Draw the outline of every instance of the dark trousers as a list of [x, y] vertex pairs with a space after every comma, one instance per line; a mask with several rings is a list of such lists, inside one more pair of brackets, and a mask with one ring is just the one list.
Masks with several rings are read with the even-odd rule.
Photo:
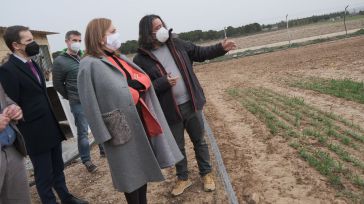
[[124, 193], [125, 196], [128, 204], [147, 204], [147, 184], [144, 185], [138, 189], [130, 193]]
[[64, 171], [63, 173], [64, 168], [64, 164], [62, 156], [62, 152], [61, 143], [53, 148], [48, 152], [38, 155], [31, 155], [29, 156], [33, 165], [34, 169], [34, 174], [36, 186], [40, 199], [43, 204], [56, 204], [56, 198], [52, 190], [52, 187], [56, 191], [59, 197], [62, 201], [66, 200], [71, 196], [66, 185]]
[[199, 169], [200, 175], [203, 176], [211, 172], [210, 158], [209, 153], [208, 146], [204, 138], [204, 125], [202, 117], [202, 111], [195, 112], [193, 108], [192, 104], [189, 100], [189, 102], [179, 105], [179, 109], [183, 119], [181, 122], [170, 126], [173, 135], [180, 150], [184, 156], [183, 160], [176, 164], [176, 170], [178, 179], [184, 180], [188, 180], [188, 173], [187, 160], [186, 156], [185, 147], [184, 130], [186, 130], [193, 144], [194, 148], [195, 156]]

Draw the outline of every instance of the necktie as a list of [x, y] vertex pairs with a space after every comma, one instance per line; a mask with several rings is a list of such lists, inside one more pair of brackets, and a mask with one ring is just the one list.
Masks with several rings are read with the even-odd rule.
[[32, 64], [32, 61], [28, 61], [27, 64], [28, 66], [31, 70], [33, 74], [37, 79], [40, 84], [41, 82], [38, 72], [36, 71], [36, 67], [35, 69], [33, 62]]

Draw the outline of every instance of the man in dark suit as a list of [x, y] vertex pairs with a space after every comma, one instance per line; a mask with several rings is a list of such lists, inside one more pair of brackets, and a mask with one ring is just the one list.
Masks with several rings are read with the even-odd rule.
[[56, 119], [49, 100], [46, 89], [46, 85], [44, 77], [38, 66], [30, 57], [39, 53], [39, 46], [34, 40], [29, 28], [22, 26], [12, 26], [7, 28], [4, 34], [4, 41], [12, 53], [8, 61], [0, 67], [0, 81], [7, 95], [21, 107], [23, 111], [23, 120], [19, 122], [17, 126], [24, 137], [27, 151], [34, 167], [34, 172], [36, 187], [42, 203], [48, 204], [52, 204], [56, 203], [56, 198], [52, 190], [54, 188], [63, 204], [70, 203], [89, 203], [77, 198], [70, 194], [66, 185], [64, 171], [64, 165], [62, 155], [61, 141], [66, 139]]
[[22, 110], [10, 99], [6, 95], [0, 83], [0, 203], [13, 204], [22, 203], [27, 204], [31, 204], [26, 171], [24, 163], [24, 158], [26, 155], [26, 150], [23, 137], [15, 125], [16, 122], [22, 118]]

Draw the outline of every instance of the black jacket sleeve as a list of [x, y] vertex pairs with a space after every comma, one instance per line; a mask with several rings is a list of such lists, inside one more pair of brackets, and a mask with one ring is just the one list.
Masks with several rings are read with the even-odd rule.
[[140, 55], [138, 55], [134, 57], [133, 62], [146, 72], [147, 74], [150, 78], [154, 87], [156, 93], [159, 94], [164, 92], [172, 87], [168, 81], [167, 76], [168, 75], [161, 76], [157, 73], [160, 72], [156, 69], [158, 69], [155, 64], [156, 63], [152, 63], [148, 58], [140, 57]]
[[180, 39], [176, 38], [178, 39], [175, 39], [177, 44], [178, 44], [184, 48], [188, 54], [191, 60], [192, 61], [201, 62], [221, 56], [222, 56], [227, 53], [226, 52], [223, 48], [222, 44], [220, 43], [214, 45], [208, 46], [198, 46], [192, 43], [193, 42], [184, 41]]
[[168, 81], [167, 76], [167, 75], [160, 77], [156, 79], [152, 80], [153, 85], [155, 90], [157, 94], [164, 92], [172, 87]]
[[[5, 91], [4, 91], [2, 86], [0, 82], [0, 92], [3, 92], [5, 97], [5, 107], [6, 107], [10, 105], [15, 104], [15, 102], [8, 97]], [[4, 108], [4, 107], [0, 107], [3, 108]]]
[[8, 96], [10, 98], [15, 102], [19, 104], [20, 98], [20, 87], [18, 81], [17, 76], [4, 67], [0, 67], [0, 83], [1, 83], [3, 88]]

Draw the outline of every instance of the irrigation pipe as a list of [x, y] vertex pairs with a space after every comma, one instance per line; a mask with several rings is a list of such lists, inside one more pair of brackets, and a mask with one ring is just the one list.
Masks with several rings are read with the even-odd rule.
[[220, 151], [216, 142], [216, 140], [208, 123], [206, 119], [204, 114], [203, 113], [203, 118], [204, 122], [205, 130], [211, 145], [211, 148], [216, 160], [217, 164], [217, 169], [221, 178], [222, 178], [225, 190], [228, 196], [228, 198], [231, 204], [237, 204], [239, 203], [236, 196], [235, 192], [232, 187], [229, 176], [224, 165]]

